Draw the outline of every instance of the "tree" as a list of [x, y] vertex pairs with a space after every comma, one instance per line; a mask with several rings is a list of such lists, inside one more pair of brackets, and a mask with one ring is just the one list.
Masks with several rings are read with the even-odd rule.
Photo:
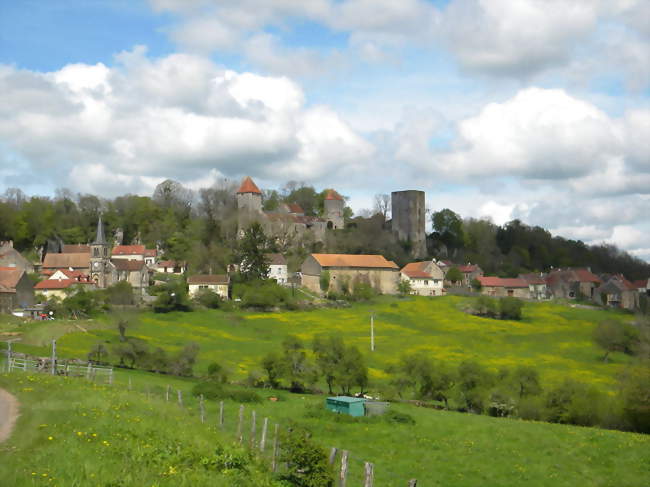
[[375, 213], [381, 214], [385, 222], [386, 221], [391, 210], [391, 196], [387, 194], [376, 194], [374, 197], [374, 209]]
[[310, 372], [313, 372], [310, 366], [302, 341], [293, 335], [288, 335], [282, 343], [283, 351], [283, 359], [284, 365], [282, 369], [284, 376], [290, 384], [291, 391], [296, 392], [303, 392], [306, 388], [306, 383], [310, 378]]
[[499, 307], [501, 320], [502, 319], [520, 320], [522, 316], [522, 310], [524, 303], [520, 299], [513, 297], [504, 297], [499, 300]]
[[485, 407], [489, 387], [492, 386], [494, 379], [491, 373], [485, 367], [474, 361], [464, 361], [459, 365], [458, 372], [458, 386], [461, 400], [469, 411], [480, 413]]
[[350, 395], [352, 386], [359, 386], [361, 395], [368, 383], [368, 370], [363, 356], [356, 346], [350, 346], [345, 348], [343, 357], [336, 367], [336, 379], [344, 395]]
[[190, 311], [191, 309], [186, 287], [184, 281], [170, 281], [162, 286], [158, 293], [157, 297], [153, 304], [153, 310], [157, 313], [165, 313], [175, 311]]
[[463, 275], [457, 267], [453, 267], [451, 268], [450, 268], [445, 277], [447, 281], [449, 281], [453, 283], [453, 284], [457, 284], [458, 282], [462, 281], [463, 277]]
[[513, 373], [512, 379], [518, 389], [518, 392], [520, 399], [528, 396], [540, 394], [542, 389], [540, 384], [539, 373], [534, 367], [523, 365], [519, 365]]
[[412, 287], [409, 279], [401, 279], [399, 280], [397, 288], [398, 292], [402, 297], [410, 295], [412, 291]]
[[100, 342], [93, 346], [91, 350], [88, 354], [88, 359], [93, 360], [97, 363], [101, 363], [102, 356], [107, 354], [108, 352], [104, 344]]
[[261, 361], [261, 365], [267, 376], [267, 381], [270, 387], [276, 388], [279, 384], [278, 380], [283, 374], [284, 363], [281, 356], [278, 353], [271, 351], [264, 356]]
[[112, 305], [134, 305], [134, 297], [132, 285], [127, 281], [120, 281], [105, 289], [106, 301]]
[[480, 281], [476, 278], [473, 278], [470, 284], [472, 288], [475, 292], [480, 292], [482, 288], [482, 285]]
[[267, 255], [268, 240], [264, 232], [262, 227], [258, 222], [254, 222], [245, 232], [243, 237], [239, 243], [238, 255], [241, 265], [241, 273], [244, 280], [248, 281], [256, 279], [264, 279], [268, 278], [269, 262]]
[[195, 298], [195, 301], [206, 308], [215, 309], [219, 308], [222, 302], [222, 297], [213, 291], [208, 289], [204, 289], [199, 292]]
[[638, 366], [630, 369], [622, 376], [621, 385], [621, 394], [623, 401], [623, 414], [634, 430], [643, 433], [650, 433], [650, 368], [647, 364], [644, 366]]
[[292, 424], [283, 436], [281, 442], [282, 448], [278, 461], [285, 463], [287, 467], [280, 476], [281, 480], [286, 481], [288, 485], [299, 487], [331, 487], [333, 483], [333, 475], [324, 450], [310, 440], [311, 434], [305, 429], [296, 425]]
[[445, 209], [433, 213], [431, 217], [434, 231], [434, 236], [448, 248], [452, 251], [463, 247], [465, 240], [462, 217], [446, 207]]
[[321, 273], [319, 280], [320, 288], [322, 292], [326, 292], [329, 290], [330, 280], [330, 275], [329, 271], [325, 270], [324, 269]]
[[316, 363], [322, 376], [323, 376], [328, 386], [328, 390], [329, 394], [333, 394], [333, 389], [337, 376], [338, 366], [343, 359], [345, 352], [345, 347], [341, 335], [330, 335], [326, 337], [316, 335], [313, 340], [312, 349], [316, 358]]
[[593, 334], [593, 338], [597, 345], [605, 350], [605, 354], [603, 357], [603, 362], [607, 362], [608, 357], [611, 352], [630, 352], [635, 336], [635, 331], [633, 327], [611, 320], [604, 320], [598, 324]]
[[170, 366], [170, 370], [173, 374], [181, 376], [191, 376], [194, 364], [195, 364], [199, 349], [199, 346], [195, 343], [190, 343], [183, 348], [175, 357], [171, 359]]

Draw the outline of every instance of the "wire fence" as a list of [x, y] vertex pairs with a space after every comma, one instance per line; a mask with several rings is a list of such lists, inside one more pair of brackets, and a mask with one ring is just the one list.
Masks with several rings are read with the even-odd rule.
[[[89, 381], [116, 387], [124, 387], [130, 392], [144, 395], [148, 401], [174, 403], [182, 410], [208, 427], [217, 429], [232, 438], [234, 442], [248, 449], [268, 464], [272, 472], [281, 472], [288, 466], [279, 462], [282, 445], [280, 439], [284, 427], [268, 417], [260, 417], [254, 407], [241, 404], [237, 407], [221, 401], [206, 401], [203, 396], [196, 397], [168, 385], [164, 387], [160, 385], [145, 386], [144, 390], [135, 390], [130, 377], [125, 381], [116, 381], [112, 367], [99, 366], [91, 363], [84, 365], [60, 363], [55, 363], [55, 374], [82, 377]], [[347, 450], [331, 446], [328, 450], [328, 461], [335, 473], [335, 485], [339, 487], [358, 485], [369, 487], [376, 485], [402, 485], [412, 487], [417, 487], [417, 479], [405, 480], [388, 471], [376, 473], [374, 463], [362, 458]], [[3, 369], [9, 372], [30, 372], [51, 373], [51, 367], [47, 359], [36, 360], [8, 356]]]

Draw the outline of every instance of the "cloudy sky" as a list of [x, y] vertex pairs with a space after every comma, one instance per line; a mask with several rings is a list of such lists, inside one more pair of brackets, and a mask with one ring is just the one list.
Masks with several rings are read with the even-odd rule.
[[302, 180], [319, 188], [332, 187], [349, 196], [354, 209], [371, 207], [373, 194], [402, 189], [424, 189], [431, 210], [448, 207], [466, 216], [489, 216], [498, 224], [516, 217], [564, 236], [591, 242], [612, 242], [650, 262], [650, 2], [642, 0], [69, 0], [59, 1], [22, 0], [0, 3], [0, 191], [17, 186], [29, 194], [52, 194], [57, 187], [109, 196], [127, 193], [149, 194], [160, 180], [174, 178], [196, 189], [223, 177], [237, 179], [250, 174], [263, 188], [279, 187], [288, 180]]

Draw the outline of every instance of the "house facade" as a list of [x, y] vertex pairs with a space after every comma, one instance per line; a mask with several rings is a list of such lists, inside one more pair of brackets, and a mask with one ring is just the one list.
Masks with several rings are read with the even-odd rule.
[[0, 267], [0, 313], [10, 313], [14, 308], [32, 306], [34, 303], [34, 286], [24, 270], [14, 267]]
[[605, 306], [633, 310], [639, 308], [639, 294], [636, 287], [622, 275], [618, 274], [610, 276], [601, 286], [595, 289], [594, 297], [594, 301]]
[[34, 272], [34, 265], [13, 247], [13, 241], [9, 240], [0, 242], [0, 267], [9, 267], [16, 268], [28, 273]]
[[435, 261], [412, 262], [403, 267], [400, 272], [400, 278], [409, 282], [411, 289], [411, 294], [422, 296], [440, 296], [445, 293], [444, 286], [444, 274], [441, 268], [437, 265]]
[[230, 281], [228, 275], [195, 275], [188, 277], [187, 281], [189, 289], [189, 293], [190, 297], [195, 297], [202, 291], [209, 290], [218, 294], [221, 298], [225, 300], [229, 299], [229, 287]]
[[55, 297], [62, 299], [73, 293], [78, 289], [82, 288], [86, 290], [92, 290], [96, 289], [96, 284], [90, 277], [77, 277], [75, 278], [60, 278], [52, 279], [52, 278], [41, 281], [34, 286], [35, 291], [43, 295], [48, 299]]
[[288, 268], [286, 260], [282, 254], [275, 253], [273, 254], [267, 254], [266, 256], [269, 262], [268, 278], [273, 279], [280, 285], [286, 285], [288, 282]]
[[301, 267], [301, 284], [315, 293], [321, 293], [320, 279], [323, 272], [327, 271], [329, 275], [328, 291], [341, 292], [346, 289], [352, 292], [355, 286], [362, 282], [368, 284], [376, 291], [383, 294], [396, 294], [399, 277], [399, 268], [395, 263], [386, 259], [380, 255], [321, 254], [312, 254], [306, 258]]
[[185, 273], [187, 269], [187, 264], [183, 262], [180, 262], [172, 260], [158, 261], [155, 266], [155, 272], [162, 273], [180, 275]]
[[481, 293], [489, 296], [500, 297], [514, 297], [524, 299], [530, 299], [531, 297], [528, 283], [524, 280], [519, 278], [504, 278], [489, 276], [481, 276], [476, 279], [481, 283]]
[[473, 280], [483, 275], [483, 271], [478, 265], [469, 263], [465, 265], [459, 265], [458, 268], [462, 275], [462, 286], [470, 288]]
[[517, 277], [526, 281], [529, 287], [530, 295], [532, 299], [540, 300], [548, 298], [548, 294], [547, 285], [545, 278], [540, 274], [530, 273], [532, 274], [521, 274]]
[[572, 299], [581, 297], [593, 299], [595, 294], [595, 289], [602, 284], [602, 280], [597, 276], [593, 274], [589, 268], [569, 268], [567, 269], [559, 269], [551, 271], [546, 277], [546, 281], [548, 289], [555, 298]]

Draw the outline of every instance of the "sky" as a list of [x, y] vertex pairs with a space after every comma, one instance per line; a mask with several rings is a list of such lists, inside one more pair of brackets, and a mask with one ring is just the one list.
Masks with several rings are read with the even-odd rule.
[[128, 193], [150, 195], [157, 184], [170, 177], [194, 189], [209, 186], [222, 177], [237, 181], [248, 174], [263, 188], [280, 188], [289, 180], [303, 181], [320, 189], [333, 187], [346, 196], [355, 211], [372, 207], [374, 194], [406, 189], [424, 190], [430, 211], [450, 208], [465, 217], [486, 217], [500, 225], [514, 218], [587, 243], [612, 243], [650, 262], [650, 2], [644, 0], [224, 0], [21, 0], [0, 3], [0, 193], [17, 186], [28, 194], [52, 195], [57, 188], [112, 197]]

